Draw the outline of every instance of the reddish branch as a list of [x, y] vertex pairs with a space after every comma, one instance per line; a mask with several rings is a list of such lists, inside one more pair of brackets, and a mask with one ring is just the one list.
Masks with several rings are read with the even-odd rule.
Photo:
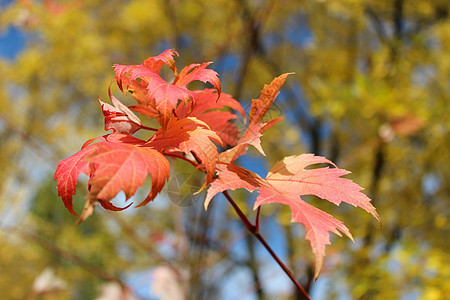
[[[258, 239], [258, 241], [262, 244], [275, 260], [303, 295], [306, 299], [310, 299], [309, 295], [296, 279], [292, 273], [286, 265], [285, 265], [258, 231], [258, 226], [252, 224], [234, 201], [227, 191], [222, 192], [229, 202], [231, 204], [249, 232]], [[258, 208], [257, 221], [259, 218], [259, 210]], [[258, 225], [258, 221], [256, 224]]]
[[[227, 191], [224, 191], [223, 194], [227, 199], [232, 206], [242, 222], [250, 233], [257, 238], [259, 242], [263, 245], [291, 280], [301, 293], [306, 299], [310, 299], [309, 295], [296, 279], [290, 270], [281, 260], [262, 236], [259, 232], [259, 223], [260, 207], [258, 207], [255, 225], [252, 224], [239, 207], [234, 201]], [[193, 166], [198, 167], [198, 164], [201, 164], [201, 162], [196, 156], [197, 163], [186, 158], [186, 157], [173, 154], [164, 154], [166, 155], [182, 159], [192, 164]]]

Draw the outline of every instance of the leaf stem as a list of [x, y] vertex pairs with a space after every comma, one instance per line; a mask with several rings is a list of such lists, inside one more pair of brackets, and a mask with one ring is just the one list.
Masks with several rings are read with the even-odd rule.
[[166, 156], [174, 157], [175, 158], [179, 158], [183, 160], [184, 160], [192, 165], [197, 168], [200, 165], [195, 162], [181, 155], [170, 153], [163, 152], [165, 153], [162, 153]]
[[258, 207], [256, 222], [257, 225], [253, 225], [248, 219], [242, 211], [237, 205], [227, 191], [222, 192], [229, 202], [231, 204], [249, 232], [256, 237], [271, 255], [299, 290], [303, 295], [306, 299], [311, 300], [308, 294], [305, 290], [295, 278], [294, 276], [287, 266], [285, 265], [258, 231], [259, 229], [259, 209]]
[[[227, 191], [223, 191], [222, 193], [233, 207], [235, 211], [247, 229], [251, 234], [255, 236], [271, 255], [298, 289], [303, 295], [305, 299], [310, 300], [309, 295], [296, 279], [290, 270], [281, 260], [262, 236], [259, 232], [259, 223], [260, 207], [258, 207], [255, 225], [252, 224], [232, 198]], [[195, 154], [194, 156], [199, 163], [198, 164], [182, 156], [176, 154], [168, 153], [164, 153], [165, 155], [174, 157], [182, 159], [192, 164], [193, 166], [198, 167], [201, 162]]]

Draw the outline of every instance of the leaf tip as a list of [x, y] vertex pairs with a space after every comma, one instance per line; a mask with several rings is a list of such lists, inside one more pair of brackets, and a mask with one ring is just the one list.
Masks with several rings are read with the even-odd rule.
[[347, 235], [352, 242], [355, 243], [353, 236], [350, 234], [348, 235]]
[[75, 223], [77, 225], [78, 225], [92, 215], [95, 207], [99, 202], [98, 200], [93, 200], [89, 198], [87, 199], [80, 217], [78, 219]]
[[206, 211], [208, 208], [209, 204], [211, 200], [210, 196], [209, 198], [208, 196], [205, 200], [204, 205], [204, 210]]
[[314, 280], [315, 282], [318, 278], [323, 264], [323, 257], [321, 258], [316, 259], [315, 266]]
[[382, 221], [377, 211], [376, 212], [376, 208], [371, 205], [370, 209], [364, 209], [368, 212], [379, 222], [380, 226], [381, 229], [383, 226]]

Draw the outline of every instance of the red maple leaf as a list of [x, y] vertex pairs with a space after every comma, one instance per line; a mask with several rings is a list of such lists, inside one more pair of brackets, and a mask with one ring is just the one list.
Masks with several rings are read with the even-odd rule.
[[110, 94], [110, 98], [114, 106], [103, 102], [99, 99], [102, 111], [105, 118], [105, 130], [107, 131], [111, 129], [115, 132], [126, 134], [132, 134], [141, 128], [141, 122], [137, 116], [125, 105], [123, 104], [116, 98]]
[[235, 190], [241, 188], [243, 188], [252, 193], [258, 187], [264, 186], [265, 182], [259, 175], [253, 172], [242, 167], [230, 164], [218, 164], [216, 168], [217, 172], [217, 176], [213, 181], [208, 189], [206, 198], [204, 204], [205, 210], [206, 210], [210, 202], [215, 195], [221, 192], [228, 190]]
[[[137, 68], [145, 67], [141, 70], [148, 71], [153, 71], [158, 75], [163, 65], [168, 65], [176, 73], [176, 69], [174, 59], [174, 55], [178, 56], [177, 52], [170, 49], [163, 51], [159, 56], [150, 57], [144, 61], [141, 65], [125, 65], [115, 64], [114, 67], [115, 75], [119, 88], [123, 91], [123, 87], [128, 88], [132, 83], [136, 83], [137, 87], [142, 85], [137, 84], [140, 81], [134, 81], [134, 79], [131, 79], [131, 73]], [[144, 101], [144, 99], [141, 100]]]
[[261, 154], [265, 155], [261, 145], [260, 137], [262, 137], [262, 133], [283, 119], [283, 117], [274, 119], [262, 124], [262, 121], [276, 98], [281, 87], [284, 83], [288, 75], [293, 73], [285, 73], [273, 79], [271, 83], [264, 86], [259, 98], [252, 100], [249, 118], [249, 125], [239, 141], [234, 147], [220, 154], [219, 160], [226, 163], [231, 163], [237, 159], [240, 156], [246, 153], [246, 149], [250, 145], [254, 146]]
[[146, 203], [154, 199], [162, 189], [170, 174], [170, 165], [166, 158], [158, 151], [148, 147], [138, 146], [133, 144], [121, 143], [100, 142], [93, 145], [96, 149], [91, 152], [87, 158], [90, 168], [90, 176], [89, 185], [91, 186], [88, 198], [96, 199], [102, 202], [108, 202], [114, 198], [120, 191], [124, 191], [127, 200], [136, 193], [138, 187], [142, 186], [149, 173], [151, 175], [152, 183], [152, 187], [150, 193], [144, 201]]
[[72, 214], [78, 217], [77, 213], [73, 210], [73, 195], [76, 195], [76, 185], [79, 177], [82, 173], [87, 174], [89, 173], [89, 163], [83, 159], [84, 157], [94, 150], [94, 147], [91, 146], [85, 147], [73, 155], [59, 162], [54, 176], [54, 181], [57, 180], [57, 186], [58, 194], [62, 199], [65, 206]]
[[[254, 205], [254, 209], [266, 203], [280, 203], [290, 207], [292, 215], [292, 221], [303, 224], [306, 229], [306, 238], [310, 243], [316, 258], [316, 266], [315, 277], [317, 278], [323, 263], [326, 245], [330, 244], [329, 233], [331, 232], [341, 236], [340, 231], [353, 240], [351, 233], [341, 221], [302, 200], [301, 195], [314, 195], [338, 205], [344, 202], [360, 207], [373, 215], [377, 220], [381, 221], [369, 198], [361, 192], [362, 188], [351, 180], [340, 177], [351, 172], [336, 167], [333, 163], [325, 158], [311, 154], [304, 154], [297, 156], [287, 157], [274, 165], [265, 179], [254, 173], [244, 168], [229, 164], [218, 164], [216, 177], [208, 190], [205, 202], [205, 210], [215, 194], [228, 190], [243, 188], [251, 192], [257, 189], [260, 193]], [[305, 169], [306, 166], [322, 163], [330, 164], [336, 168]]]
[[248, 145], [253, 145], [261, 154], [265, 155], [261, 145], [261, 141], [260, 139], [262, 136], [261, 130], [265, 125], [263, 122], [258, 124], [250, 124], [247, 128], [243, 135], [240, 139], [237, 145], [232, 148], [220, 153], [219, 158], [220, 162], [232, 164], [238, 157], [246, 153]]
[[[111, 210], [121, 210], [110, 203], [120, 190], [124, 192], [128, 200], [144, 182], [148, 174], [151, 174], [152, 184], [151, 191], [144, 202], [152, 201], [163, 187], [170, 174], [170, 165], [166, 158], [158, 151], [148, 147], [144, 147], [145, 141], [136, 138], [126, 134], [115, 133], [88, 141], [79, 152], [63, 160], [58, 164], [54, 178], [57, 182], [58, 193], [62, 198], [65, 205], [72, 214], [79, 216], [73, 211], [72, 196], [76, 194], [76, 185], [79, 175], [83, 173], [89, 176], [89, 191], [88, 200], [96, 199], [105, 208]], [[90, 144], [97, 139], [101, 142]]]
[[196, 91], [197, 97], [194, 107], [180, 103], [175, 111], [178, 118], [191, 117], [195, 117], [209, 125], [211, 130], [216, 132], [221, 138], [225, 145], [235, 146], [239, 138], [239, 130], [237, 126], [230, 121], [239, 118], [239, 116], [229, 111], [222, 110], [227, 107], [237, 111], [245, 121], [245, 112], [244, 110], [237, 100], [233, 99], [229, 94], [221, 93], [219, 97], [218, 94], [214, 89], [204, 89], [206, 90]]
[[273, 79], [270, 84], [264, 86], [259, 98], [252, 100], [249, 118], [249, 124], [256, 124], [261, 122], [266, 114], [269, 110], [278, 94], [280, 89], [284, 83], [287, 77], [288, 76], [295, 73], [285, 73]]
[[[275, 164], [266, 177], [266, 182], [270, 185], [259, 187], [260, 193], [254, 206], [255, 209], [263, 204], [272, 203], [281, 203], [289, 206], [292, 213], [292, 221], [302, 223], [306, 229], [306, 239], [310, 241], [311, 246], [316, 258], [316, 269], [315, 273], [316, 279], [320, 271], [325, 253], [325, 245], [330, 244], [329, 231], [340, 235], [339, 230], [352, 239], [350, 232], [344, 224], [330, 215], [310, 205], [301, 199], [301, 195], [314, 195], [338, 205], [342, 202], [348, 203], [362, 208], [371, 214], [380, 221], [379, 217], [369, 198], [361, 192], [362, 188], [351, 180], [340, 177], [351, 172], [336, 167], [333, 163], [325, 158], [311, 154], [303, 154], [298, 156], [287, 157]], [[336, 168], [305, 169], [308, 165], [323, 163], [332, 164]]]
[[217, 147], [212, 141], [222, 144], [220, 137], [213, 131], [209, 127], [206, 123], [193, 117], [188, 117], [181, 119], [173, 118], [168, 122], [166, 131], [165, 132], [161, 129], [157, 131], [150, 141], [146, 143], [146, 146], [151, 147], [161, 152], [181, 152], [185, 154], [193, 153], [201, 162], [207, 174], [205, 183], [202, 189], [208, 184], [210, 183], [214, 175], [218, 153]]
[[[114, 65], [115, 69], [116, 79], [120, 89], [123, 91], [123, 87], [128, 88], [131, 84], [133, 89], [141, 90], [144, 85], [147, 90], [146, 99], [137, 98], [139, 103], [147, 105], [151, 104], [161, 115], [160, 120], [164, 130], [179, 100], [186, 102], [191, 98], [194, 102], [197, 98], [196, 94], [188, 89], [186, 85], [193, 81], [209, 82], [217, 89], [220, 95], [221, 88], [220, 81], [216, 72], [210, 69], [206, 69], [210, 62], [199, 64], [192, 64], [186, 67], [178, 74], [177, 74], [173, 56], [179, 54], [172, 50], [167, 50], [157, 56], [148, 58], [140, 65]], [[170, 84], [160, 77], [159, 73], [163, 65], [168, 65], [173, 70], [175, 77], [174, 81]], [[142, 81], [139, 83], [135, 83], [138, 79]]]

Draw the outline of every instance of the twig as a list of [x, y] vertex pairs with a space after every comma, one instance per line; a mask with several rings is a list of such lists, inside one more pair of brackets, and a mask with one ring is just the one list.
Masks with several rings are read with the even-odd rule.
[[257, 209], [255, 224], [255, 232], [258, 233], [259, 233], [259, 225], [260, 209], [261, 208], [260, 205]]
[[200, 165], [198, 164], [181, 155], [170, 153], [168, 153], [164, 152], [164, 155], [167, 156], [173, 157], [175, 158], [179, 158], [186, 161], [191, 164], [195, 167], [197, 168]]
[[305, 290], [295, 278], [291, 271], [289, 269], [281, 260], [271, 248], [264, 238], [262, 237], [260, 233], [256, 231], [256, 226], [251, 223], [242, 211], [237, 205], [227, 191], [222, 192], [229, 202], [233, 207], [243, 223], [251, 234], [255, 236], [271, 255], [295, 285], [303, 295], [307, 299], [311, 299]]
[[[310, 300], [309, 295], [296, 279], [290, 270], [281, 260], [271, 248], [270, 246], [260, 234], [259, 231], [259, 208], [257, 213], [256, 224], [258, 225], [253, 225], [234, 201], [227, 191], [223, 191], [222, 193], [233, 207], [235, 211], [249, 232], [256, 237], [271, 255], [283, 270], [306, 299]], [[195, 166], [199, 166], [196, 163], [181, 156], [173, 155], [168, 155], [175, 157], [180, 158], [190, 163]], [[199, 164], [201, 163], [198, 157], [195, 157]]]

